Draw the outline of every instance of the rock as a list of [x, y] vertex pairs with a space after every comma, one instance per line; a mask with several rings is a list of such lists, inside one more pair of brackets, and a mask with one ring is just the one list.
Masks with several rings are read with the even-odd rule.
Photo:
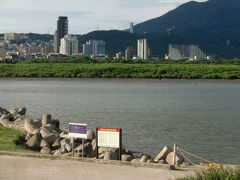
[[167, 164], [168, 163], [164, 160], [160, 160], [155, 163], [163, 164]]
[[[172, 152], [171, 152], [167, 155], [166, 160], [166, 162], [169, 164], [173, 164], [173, 157], [174, 153]], [[177, 154], [176, 155], [176, 163], [179, 165], [183, 163], [184, 159], [183, 157]]]
[[55, 149], [55, 150], [60, 148], [61, 147], [60, 140], [58, 139], [52, 144], [52, 148]]
[[58, 129], [59, 129], [60, 125], [60, 121], [56, 119], [55, 119], [51, 121], [51, 124]]
[[134, 157], [132, 151], [128, 150], [127, 149], [125, 153], [133, 157]]
[[59, 149], [55, 151], [54, 156], [61, 156], [62, 154], [61, 150]]
[[96, 139], [93, 139], [91, 145], [92, 143], [93, 152], [96, 152], [97, 145], [96, 144]]
[[18, 111], [15, 109], [11, 109], [13, 110], [9, 110], [9, 112], [11, 115], [11, 116], [15, 117], [14, 116], [18, 114]]
[[41, 122], [38, 120], [34, 120], [29, 117], [26, 117], [26, 118], [25, 122], [24, 127], [27, 132], [31, 134], [37, 134], [35, 133], [39, 132], [39, 128], [41, 127]]
[[95, 131], [92, 130], [88, 130], [87, 133], [87, 138], [85, 139], [92, 140], [95, 138]]
[[107, 152], [104, 157], [104, 160], [118, 160], [118, 155], [116, 153], [108, 152]]
[[42, 139], [40, 145], [40, 147], [43, 147], [41, 148], [45, 147], [49, 147], [49, 143], [45, 140], [47, 139]]
[[36, 133], [38, 134], [34, 134], [26, 143], [26, 146], [31, 149], [36, 150], [40, 149], [41, 138], [39, 133]]
[[22, 107], [18, 109], [18, 113], [22, 115], [25, 115], [26, 113], [26, 108], [24, 107]]
[[5, 114], [1, 116], [0, 121], [0, 125], [1, 123], [4, 127], [11, 128], [12, 128], [13, 124], [14, 123], [10, 121], [7, 115], [5, 115]]
[[149, 159], [149, 161], [148, 159], [146, 163], [154, 163], [154, 160], [153, 159]]
[[58, 150], [60, 150], [62, 154], [68, 153], [67, 152], [67, 150], [63, 147], [62, 147]]
[[43, 147], [40, 152], [43, 154], [50, 154], [51, 152], [51, 150], [47, 147]]
[[69, 137], [69, 134], [67, 130], [62, 130], [62, 132], [60, 134], [60, 138], [65, 139]]
[[134, 159], [130, 162], [133, 163], [140, 163], [141, 158], [140, 160], [140, 158], [135, 158], [137, 159]]
[[51, 129], [47, 127], [43, 127], [40, 131], [41, 136], [44, 138], [48, 137], [52, 132], [52, 129]]
[[12, 128], [19, 131], [26, 133], [27, 131], [25, 129], [25, 119], [20, 117], [16, 119], [13, 124]]
[[155, 162], [159, 162], [158, 161], [163, 159], [164, 160], [165, 160], [167, 156], [171, 151], [172, 153], [172, 149], [167, 146], [165, 146], [162, 150], [154, 159]]
[[99, 146], [98, 153], [101, 154], [106, 153], [109, 149], [110, 148], [100, 147]]
[[140, 158], [140, 163], [146, 163], [150, 158], [150, 156], [146, 155], [142, 155], [141, 160]]
[[43, 139], [47, 139], [45, 140], [51, 145], [56, 142], [56, 140], [60, 139], [59, 135], [55, 133], [51, 133], [46, 137]]
[[34, 135], [32, 134], [30, 134], [28, 133], [25, 138], [26, 142], [27, 141]]
[[133, 159], [131, 155], [125, 154], [124, 153], [121, 157], [122, 161], [132, 161], [132, 159]]
[[[92, 144], [88, 142], [84, 144], [84, 157], [93, 157], [94, 155], [92, 145]], [[83, 145], [82, 144], [80, 145], [74, 149], [74, 152], [78, 153], [82, 153], [83, 151]]]
[[51, 124], [52, 120], [52, 118], [50, 114], [44, 114], [42, 120], [42, 125], [45, 126], [48, 124]]
[[71, 152], [72, 150], [72, 145], [71, 144], [67, 144], [66, 143], [65, 148], [67, 151], [67, 152]]
[[98, 159], [104, 159], [105, 153], [101, 154], [100, 153]]

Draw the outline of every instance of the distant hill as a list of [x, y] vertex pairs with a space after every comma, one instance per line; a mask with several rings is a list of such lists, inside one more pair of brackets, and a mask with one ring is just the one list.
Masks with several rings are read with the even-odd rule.
[[240, 15], [240, 0], [210, 0], [206, 2], [196, 2], [192, 1], [184, 4], [162, 16], [139, 24], [134, 27], [135, 33], [144, 34], [148, 33], [152, 33], [160, 35], [166, 35], [172, 40], [172, 36], [178, 37], [182, 39], [186, 39], [187, 41], [198, 45], [207, 53], [211, 55], [218, 55], [227, 58], [240, 57], [240, 23], [239, 19]]

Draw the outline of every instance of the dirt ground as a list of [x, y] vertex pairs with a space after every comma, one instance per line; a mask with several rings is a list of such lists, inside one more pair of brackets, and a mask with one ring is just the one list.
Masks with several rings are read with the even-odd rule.
[[128, 166], [122, 166], [106, 164], [95, 163], [87, 162], [82, 162], [66, 160], [54, 160], [20, 157], [2, 155], [0, 158], [0, 180], [165, 180], [174, 179], [177, 177], [182, 177], [188, 175], [194, 174], [194, 169], [176, 170], [168, 170], [149, 168], [139, 168]]

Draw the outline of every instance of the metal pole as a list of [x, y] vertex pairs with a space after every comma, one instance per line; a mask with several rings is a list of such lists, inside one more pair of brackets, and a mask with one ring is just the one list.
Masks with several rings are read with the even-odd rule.
[[98, 147], [98, 128], [96, 128], [96, 158], [97, 160], [99, 156]]
[[173, 164], [175, 167], [176, 163], [176, 146], [178, 145], [174, 144], [173, 153]]
[[72, 148], [72, 157], [74, 157], [74, 138], [72, 136], [71, 140]]
[[84, 158], [84, 139], [82, 139], [82, 148], [83, 146], [82, 153], [82, 158]]
[[119, 159], [121, 162], [122, 148], [122, 129], [120, 129], [119, 143]]

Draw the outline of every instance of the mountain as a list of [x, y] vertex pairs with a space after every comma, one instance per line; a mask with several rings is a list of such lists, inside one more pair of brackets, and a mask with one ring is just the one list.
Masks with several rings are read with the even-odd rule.
[[140, 34], [146, 34], [151, 33], [169, 37], [169, 41], [175, 42], [172, 37], [173, 36], [181, 39], [185, 39], [188, 41], [184, 41], [180, 44], [189, 43], [199, 45], [207, 54], [215, 56], [219, 56], [225, 58], [229, 58], [240, 57], [240, 23], [239, 19], [240, 15], [240, 0], [210, 0], [205, 2], [198, 2], [192, 1], [184, 4], [160, 17], [138, 24], [134, 28], [134, 32]]

